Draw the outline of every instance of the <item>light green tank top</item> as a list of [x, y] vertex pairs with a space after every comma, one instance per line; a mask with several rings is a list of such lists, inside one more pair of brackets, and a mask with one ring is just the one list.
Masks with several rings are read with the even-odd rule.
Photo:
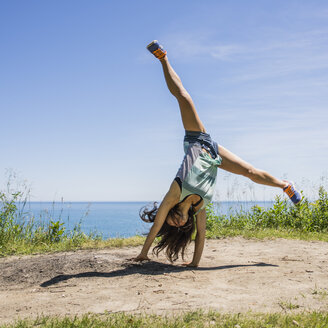
[[196, 194], [203, 198], [203, 204], [196, 214], [202, 209], [205, 208], [212, 199], [214, 193], [216, 182], [218, 166], [221, 164], [222, 160], [219, 155], [214, 159], [206, 152], [203, 151], [202, 147], [198, 144], [190, 144], [186, 141], [184, 145], [185, 156], [177, 175], [177, 177], [182, 181], [180, 200], [181, 202], [187, 195]]

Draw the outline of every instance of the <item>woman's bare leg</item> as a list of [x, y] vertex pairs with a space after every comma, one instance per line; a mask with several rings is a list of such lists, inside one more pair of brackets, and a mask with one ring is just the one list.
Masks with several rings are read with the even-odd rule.
[[[190, 96], [183, 86], [181, 80], [172, 67], [169, 62], [167, 56], [160, 60], [162, 65], [165, 78], [169, 91], [177, 98], [179, 105], [182, 119], [185, 130], [206, 132], [204, 127], [198, 115], [193, 102]], [[222, 163], [219, 167], [224, 170], [247, 177], [253, 181], [259, 184], [269, 185], [270, 186], [283, 188], [287, 186], [287, 182], [274, 177], [267, 172], [254, 167], [231, 152], [222, 146], [219, 146], [219, 153], [222, 159]]]
[[179, 77], [173, 69], [168, 60], [167, 56], [160, 60], [162, 65], [165, 78], [169, 91], [175, 96], [179, 104], [183, 125], [185, 130], [206, 132], [205, 128], [200, 119], [198, 115], [191, 97], [185, 89]]
[[222, 159], [222, 164], [218, 167], [229, 172], [247, 177], [256, 183], [276, 187], [285, 188], [288, 184], [288, 182], [276, 178], [269, 174], [268, 172], [255, 168], [250, 164], [240, 158], [222, 146], [220, 144], [219, 149], [219, 153]]

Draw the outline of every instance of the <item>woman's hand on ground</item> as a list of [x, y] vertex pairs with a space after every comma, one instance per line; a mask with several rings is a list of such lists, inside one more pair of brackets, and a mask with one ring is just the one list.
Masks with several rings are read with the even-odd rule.
[[182, 264], [184, 265], [182, 266], [191, 267], [198, 267], [198, 264], [196, 264], [192, 262], [187, 262]]
[[129, 259], [136, 262], [148, 261], [151, 259], [146, 255], [139, 254], [137, 257]]

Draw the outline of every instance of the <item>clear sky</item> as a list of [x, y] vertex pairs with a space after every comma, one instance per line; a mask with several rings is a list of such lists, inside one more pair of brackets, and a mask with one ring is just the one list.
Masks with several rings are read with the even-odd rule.
[[[32, 0], [0, 0], [0, 109], [1, 113], [0, 146], [0, 187], [5, 186], [7, 170], [13, 170], [31, 185], [31, 200], [102, 201], [126, 201], [159, 200], [164, 196], [176, 173], [183, 158], [182, 140], [184, 135], [177, 103], [166, 88], [160, 65], [146, 50], [146, 44], [157, 38], [168, 51], [170, 61], [193, 98], [200, 116], [207, 130], [216, 141], [255, 166], [267, 170], [277, 177], [291, 179], [309, 197], [316, 197], [313, 193], [319, 183], [327, 184], [328, 136], [328, 1], [257, 0], [209, 1], [160, 1], [60, 0], [56, 1]], [[270, 200], [282, 191], [268, 187], [256, 186], [244, 177], [238, 177], [219, 170], [215, 200]]]

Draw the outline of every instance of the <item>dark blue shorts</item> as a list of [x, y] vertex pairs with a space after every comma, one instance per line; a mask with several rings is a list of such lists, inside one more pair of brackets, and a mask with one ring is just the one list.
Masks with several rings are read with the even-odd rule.
[[211, 138], [209, 134], [203, 132], [195, 131], [187, 131], [186, 129], [185, 133], [184, 142], [188, 142], [190, 144], [195, 143], [199, 143], [202, 147], [203, 148], [208, 151], [213, 159], [215, 159], [218, 155], [218, 144], [214, 141]]

